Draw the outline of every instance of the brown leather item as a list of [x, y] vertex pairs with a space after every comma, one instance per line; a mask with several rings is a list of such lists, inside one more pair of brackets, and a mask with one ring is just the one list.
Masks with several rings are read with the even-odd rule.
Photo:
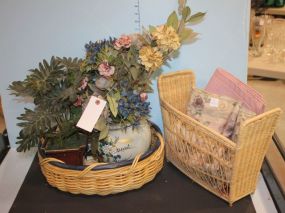
[[55, 150], [49, 151], [45, 150], [46, 157], [49, 157], [56, 158], [64, 162], [69, 165], [74, 165], [78, 166], [83, 165], [83, 159], [86, 147], [87, 146], [81, 146], [80, 148], [76, 149], [57, 150]]

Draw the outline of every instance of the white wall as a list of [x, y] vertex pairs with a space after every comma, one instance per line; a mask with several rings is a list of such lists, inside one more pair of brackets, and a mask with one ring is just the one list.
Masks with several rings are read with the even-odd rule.
[[[2, 97], [4, 111], [10, 142], [14, 146], [19, 129], [16, 125], [17, 121], [16, 117], [23, 112], [23, 107], [28, 104], [17, 101], [14, 96], [9, 95], [8, 86], [13, 80], [23, 80], [27, 74], [27, 70], [36, 67], [43, 58], [49, 59], [53, 55], [61, 56], [84, 57], [84, 44], [89, 41], [93, 41], [111, 36], [118, 36], [123, 33], [130, 33], [135, 31], [136, 25], [134, 21], [134, 3], [138, 0], [51, 0], [47, 1], [41, 0], [0, 0], [0, 93]], [[247, 55], [249, 8], [249, 2], [245, 0], [188, 0], [193, 11], [206, 11], [207, 15], [204, 22], [192, 27], [200, 33], [199, 40], [195, 43], [185, 46], [181, 49], [179, 57], [170, 63], [171, 67], [164, 67], [164, 72], [190, 68], [196, 72], [198, 86], [203, 87], [210, 77], [215, 68], [219, 66], [227, 69], [242, 80], [246, 81], [247, 67]], [[146, 26], [164, 23], [171, 11], [177, 8], [177, 0], [140, 0], [142, 24]], [[162, 127], [157, 90], [150, 98], [152, 102], [152, 119]], [[156, 81], [153, 85], [156, 89]]]

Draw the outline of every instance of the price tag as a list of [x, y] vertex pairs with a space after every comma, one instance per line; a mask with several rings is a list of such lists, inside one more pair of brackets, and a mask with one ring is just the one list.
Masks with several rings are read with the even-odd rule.
[[90, 100], [89, 101], [76, 126], [89, 132], [92, 132], [93, 129], [100, 116], [103, 111], [106, 104], [106, 101], [105, 101], [94, 96], [91, 96]]
[[218, 107], [219, 105], [219, 99], [215, 98], [211, 98], [210, 102], [210, 106], [214, 107]]

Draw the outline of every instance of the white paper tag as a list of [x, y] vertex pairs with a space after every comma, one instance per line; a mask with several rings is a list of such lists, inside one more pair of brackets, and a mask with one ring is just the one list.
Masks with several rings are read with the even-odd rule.
[[210, 106], [214, 107], [218, 107], [219, 105], [219, 99], [215, 98], [211, 98], [210, 102]]
[[94, 96], [91, 96], [90, 100], [89, 101], [76, 126], [89, 132], [92, 132], [93, 129], [100, 116], [103, 111], [106, 104], [106, 101], [105, 101]]

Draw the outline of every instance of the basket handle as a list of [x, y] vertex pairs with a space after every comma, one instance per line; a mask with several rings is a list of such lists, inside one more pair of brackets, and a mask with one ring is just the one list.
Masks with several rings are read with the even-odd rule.
[[[134, 159], [131, 167], [130, 170], [133, 170], [136, 166], [141, 156], [141, 154], [138, 154]], [[160, 144], [160, 146], [163, 148], [160, 150], [164, 150], [164, 146], [163, 139], [162, 135], [158, 132], [155, 132], [156, 136], [159, 138]], [[158, 154], [154, 160], [157, 161], [159, 160], [161, 156], [159, 155]]]
[[[164, 144], [165, 146], [163, 136], [158, 132], [156, 132], [156, 136], [159, 138], [161, 149], [159, 150], [163, 151], [164, 149]], [[157, 155], [155, 159], [155, 161], [158, 161], [161, 157], [161, 151], [160, 154]]]
[[54, 158], [46, 158], [40, 161], [40, 165], [43, 166], [48, 163], [51, 162], [57, 162], [65, 164], [66, 163], [58, 159]]
[[141, 156], [141, 154], [140, 154], [136, 155], [136, 157], [134, 159], [130, 168], [130, 171], [134, 169], [135, 169], [136, 166]]
[[[88, 173], [94, 168], [99, 165], [103, 165], [108, 163], [94, 163], [92, 164], [87, 167], [82, 171], [81, 171], [77, 177], [80, 178], [84, 177], [84, 176]], [[141, 154], [138, 154], [134, 159], [130, 168], [129, 171], [132, 171], [136, 166], [141, 156]], [[113, 175], [116, 173], [111, 174]]]

